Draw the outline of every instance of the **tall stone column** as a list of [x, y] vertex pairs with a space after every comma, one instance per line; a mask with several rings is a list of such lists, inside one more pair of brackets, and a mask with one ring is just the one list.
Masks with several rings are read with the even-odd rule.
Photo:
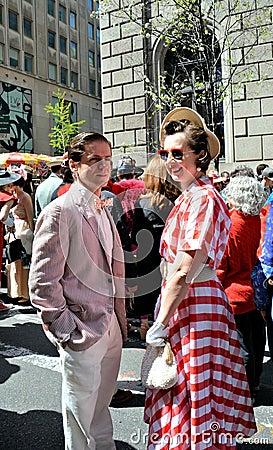
[[139, 2], [140, 17], [135, 22], [129, 22], [128, 17], [121, 10], [123, 2], [117, 1], [106, 14], [102, 14], [101, 23], [102, 47], [101, 46], [102, 60], [103, 109], [103, 121], [104, 133], [112, 143], [115, 157], [123, 153], [129, 153], [136, 159], [138, 164], [145, 165], [147, 160], [147, 107], [145, 95], [145, 73], [147, 66], [145, 59], [145, 39], [141, 33], [141, 28], [143, 19], [141, 9], [142, 2]]

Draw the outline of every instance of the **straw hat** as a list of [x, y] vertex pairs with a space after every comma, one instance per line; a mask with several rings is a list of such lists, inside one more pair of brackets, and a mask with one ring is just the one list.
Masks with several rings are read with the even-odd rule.
[[51, 168], [51, 167], [56, 166], [61, 166], [63, 162], [63, 157], [61, 156], [55, 156], [57, 157], [52, 157], [52, 160], [48, 162], [46, 162], [46, 165]]
[[188, 120], [192, 124], [197, 126], [205, 130], [208, 136], [208, 148], [211, 158], [213, 159], [219, 154], [220, 148], [220, 143], [218, 139], [215, 134], [208, 129], [205, 123], [203, 118], [195, 111], [189, 108], [185, 107], [178, 107], [169, 112], [164, 119], [161, 125], [160, 132], [160, 139], [161, 145], [163, 145], [164, 139], [164, 129], [165, 125], [169, 122], [174, 121]]
[[11, 173], [5, 170], [0, 170], [0, 186], [4, 186], [12, 183], [16, 181], [20, 178], [21, 178], [21, 175], [17, 173]]

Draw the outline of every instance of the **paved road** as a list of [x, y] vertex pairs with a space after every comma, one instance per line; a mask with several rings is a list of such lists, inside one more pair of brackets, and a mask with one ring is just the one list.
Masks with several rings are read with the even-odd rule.
[[[0, 418], [1, 422], [0, 443], [0, 450], [63, 450], [63, 438], [60, 400], [61, 396], [61, 378], [58, 355], [55, 349], [45, 337], [39, 320], [34, 309], [30, 307], [17, 307], [8, 313], [0, 312]], [[118, 383], [119, 388], [133, 390], [135, 396], [124, 408], [112, 408], [116, 445], [118, 450], [128, 450], [133, 449], [142, 450], [146, 449], [147, 426], [143, 422], [144, 390], [140, 382], [140, 364], [144, 351], [144, 344], [139, 340], [138, 321], [133, 321], [132, 331], [124, 349]], [[240, 450], [254, 449], [259, 450], [273, 449], [273, 366], [266, 351], [264, 362], [264, 371], [261, 389], [255, 409], [259, 430], [251, 443], [245, 443], [239, 446]]]

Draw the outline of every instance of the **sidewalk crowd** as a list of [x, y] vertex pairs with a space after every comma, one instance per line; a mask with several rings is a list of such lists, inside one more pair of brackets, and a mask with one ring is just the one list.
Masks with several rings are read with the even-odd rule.
[[[89, 449], [114, 450], [113, 429], [109, 407], [124, 404], [134, 395], [129, 391], [116, 388], [123, 342], [127, 339], [131, 316], [140, 319], [140, 338], [151, 346], [160, 347], [168, 340], [175, 355], [178, 377], [176, 384], [168, 389], [147, 389], [144, 418], [149, 426], [148, 449], [235, 449], [237, 436], [251, 437], [256, 430], [253, 407], [260, 384], [266, 340], [273, 362], [273, 318], [272, 305], [273, 283], [273, 167], [259, 163], [255, 172], [247, 165], [237, 165], [232, 172], [211, 170], [212, 162], [219, 152], [219, 140], [206, 126], [202, 117], [190, 108], [176, 108], [167, 115], [162, 124], [160, 133], [161, 149], [150, 160], [143, 171], [129, 155], [122, 155], [116, 168], [112, 168], [112, 154], [110, 142], [100, 133], [83, 132], [73, 138], [64, 157], [56, 157], [49, 165], [50, 175], [36, 186], [23, 167], [15, 166], [0, 170], [0, 258], [8, 291], [0, 302], [0, 312], [12, 309], [14, 304], [31, 305], [37, 309], [47, 336], [58, 349], [62, 371], [62, 410], [66, 449], [76, 450]], [[204, 434], [212, 439], [204, 444]], [[229, 437], [226, 442], [219, 441], [223, 436]]]

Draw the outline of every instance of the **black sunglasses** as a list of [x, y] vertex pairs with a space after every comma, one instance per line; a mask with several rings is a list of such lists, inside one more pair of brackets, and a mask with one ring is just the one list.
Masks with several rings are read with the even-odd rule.
[[159, 151], [158, 149], [158, 153], [161, 158], [162, 159], [166, 161], [167, 161], [169, 153], [170, 154], [171, 154], [173, 159], [178, 160], [176, 161], [181, 161], [183, 158], [184, 153], [183, 150], [179, 149], [173, 149], [169, 150], [169, 151], [164, 149], [160, 149]]

